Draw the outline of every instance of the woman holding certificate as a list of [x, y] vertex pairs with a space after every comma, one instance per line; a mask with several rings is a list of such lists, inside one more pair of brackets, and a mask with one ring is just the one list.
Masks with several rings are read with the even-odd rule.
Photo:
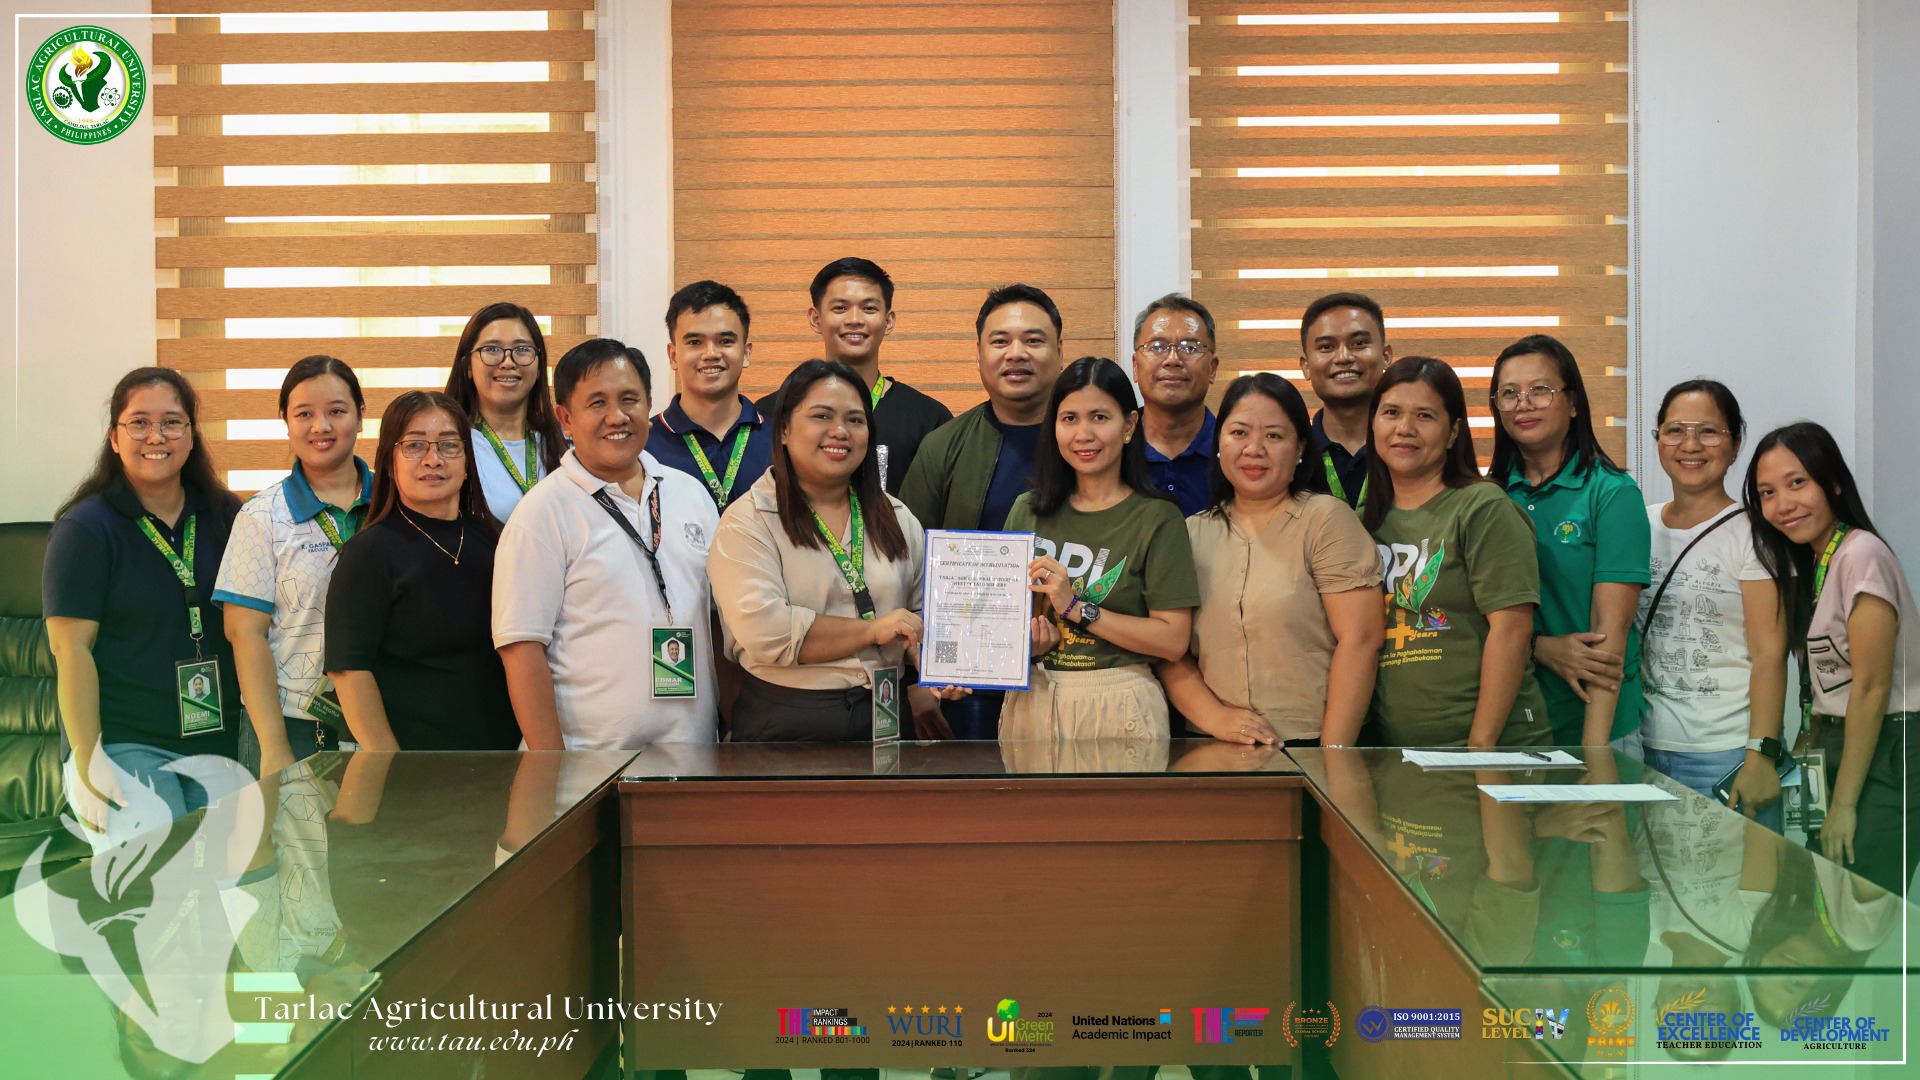
[[904, 505], [881, 490], [870, 394], [862, 378], [844, 363], [810, 360], [796, 367], [774, 398], [772, 465], [744, 497], [728, 504], [710, 549], [708, 567], [728, 657], [744, 667], [746, 678], [731, 714], [732, 741], [859, 741], [873, 738], [876, 715], [874, 686], [898, 678], [905, 657], [920, 641], [924, 530]]
[[1108, 358], [1084, 357], [1069, 364], [1056, 383], [1039, 437], [1033, 490], [1014, 502], [1005, 529], [1036, 532], [1039, 555], [1030, 566], [1031, 590], [1049, 601], [1062, 639], [1034, 667], [1032, 690], [1008, 694], [1000, 725], [1000, 740], [1111, 738], [1146, 740], [1168, 738], [1168, 703], [1148, 664], [1184, 657], [1191, 633], [1191, 609], [1200, 602], [1191, 546], [1179, 508], [1150, 488], [1138, 400], [1124, 371]]
[[1317, 744], [1323, 728], [1356, 729], [1366, 714], [1384, 635], [1380, 560], [1370, 536], [1344, 500], [1325, 494], [1323, 463], [1309, 453], [1312, 429], [1301, 393], [1280, 376], [1264, 373], [1236, 378], [1222, 397], [1215, 433], [1209, 507], [1186, 520], [1200, 585], [1201, 603], [1195, 615], [1190, 655], [1156, 667], [1174, 705], [1193, 725], [1225, 742]]

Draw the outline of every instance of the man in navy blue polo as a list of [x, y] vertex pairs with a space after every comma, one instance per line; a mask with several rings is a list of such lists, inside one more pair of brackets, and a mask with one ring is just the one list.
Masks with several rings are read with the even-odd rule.
[[772, 433], [751, 401], [736, 390], [751, 355], [750, 312], [736, 290], [709, 279], [687, 285], [672, 296], [666, 315], [669, 337], [668, 356], [679, 389], [667, 407], [653, 419], [647, 450], [662, 464], [699, 479], [722, 513], [735, 498], [744, 494], [770, 466]]
[[1214, 453], [1215, 418], [1204, 402], [1218, 370], [1214, 318], [1201, 303], [1176, 292], [1155, 300], [1135, 320], [1133, 372], [1142, 397], [1149, 472], [1154, 488], [1167, 494], [1179, 505], [1183, 514], [1191, 516], [1208, 506], [1210, 463]]

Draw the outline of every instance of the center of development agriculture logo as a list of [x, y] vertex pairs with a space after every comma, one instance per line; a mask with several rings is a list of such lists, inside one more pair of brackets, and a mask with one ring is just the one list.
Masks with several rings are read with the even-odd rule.
[[29, 60], [25, 88], [31, 112], [47, 132], [76, 145], [106, 142], [126, 130], [136, 120], [148, 91], [145, 70], [136, 50], [117, 33], [95, 26], [75, 26], [56, 33], [38, 47]]

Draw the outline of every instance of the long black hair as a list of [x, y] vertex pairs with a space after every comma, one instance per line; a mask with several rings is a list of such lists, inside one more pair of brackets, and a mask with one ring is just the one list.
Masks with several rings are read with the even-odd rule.
[[1763, 515], [1757, 476], [1760, 459], [1773, 449], [1784, 448], [1797, 457], [1809, 478], [1821, 488], [1838, 523], [1869, 532], [1876, 532], [1863, 503], [1853, 475], [1833, 435], [1817, 423], [1803, 421], [1775, 429], [1761, 438], [1750, 461], [1743, 487], [1743, 505], [1750, 523], [1757, 556], [1777, 585], [1781, 607], [1786, 619], [1790, 646], [1797, 652], [1804, 651], [1813, 603], [1814, 554], [1807, 545], [1794, 543]]
[[458, 404], [471, 426], [472, 418], [481, 416], [478, 394], [473, 375], [473, 351], [484, 328], [496, 320], [513, 319], [522, 323], [536, 352], [532, 388], [526, 403], [526, 423], [530, 434], [537, 434], [543, 472], [550, 473], [558, 470], [568, 444], [555, 412], [548, 381], [548, 357], [544, 337], [532, 312], [521, 305], [504, 301], [484, 306], [472, 316], [460, 336], [444, 393]]
[[1500, 482], [1519, 467], [1519, 446], [1507, 432], [1497, 405], [1497, 396], [1501, 370], [1507, 360], [1526, 355], [1539, 355], [1552, 362], [1564, 387], [1563, 391], [1573, 407], [1573, 414], [1562, 451], [1578, 473], [1587, 473], [1598, 463], [1616, 471], [1621, 471], [1601, 446], [1593, 426], [1592, 411], [1583, 378], [1573, 353], [1559, 340], [1544, 333], [1524, 337], [1505, 348], [1495, 360], [1489, 382], [1489, 406], [1495, 414], [1492, 456], [1488, 475]]
[[[1236, 492], [1222, 469], [1220, 454], [1221, 437], [1235, 408], [1250, 395], [1264, 396], [1279, 405], [1294, 429], [1304, 451], [1311, 445], [1312, 429], [1308, 410], [1300, 392], [1287, 380], [1269, 372], [1238, 376], [1225, 390], [1217, 413], [1215, 436], [1209, 468], [1209, 506], [1201, 512], [1223, 517]], [[1303, 452], [1286, 489], [1291, 496], [1311, 491], [1326, 493], [1330, 488], [1316, 456]]]
[[854, 389], [866, 416], [867, 448], [861, 463], [851, 479], [851, 490], [859, 497], [868, 542], [891, 562], [905, 560], [908, 552], [903, 530], [880, 481], [877, 450], [878, 438], [874, 423], [870, 390], [863, 378], [846, 363], [815, 358], [795, 366], [776, 393], [771, 429], [775, 434], [772, 446], [772, 462], [778, 515], [789, 540], [798, 547], [824, 548], [824, 542], [814, 521], [810, 504], [801, 487], [784, 444], [789, 421], [815, 383], [837, 378]]
[[[1139, 417], [1140, 407], [1132, 384], [1118, 364], [1106, 357], [1084, 356], [1067, 365], [1053, 387], [1046, 418], [1040, 427], [1035, 456], [1035, 470], [1030, 502], [1036, 516], [1052, 515], [1065, 506], [1077, 487], [1078, 475], [1066, 462], [1057, 441], [1055, 425], [1062, 402], [1070, 394], [1090, 386], [1112, 398], [1125, 416]], [[1121, 481], [1136, 492], [1151, 497], [1165, 498], [1151, 485], [1145, 454], [1146, 441], [1143, 423], [1136, 422], [1133, 433], [1121, 451]]]
[[1387, 391], [1398, 385], [1419, 382], [1431, 387], [1442, 400], [1454, 438], [1442, 461], [1442, 483], [1452, 489], [1485, 480], [1479, 471], [1462, 383], [1450, 365], [1434, 357], [1407, 356], [1389, 365], [1376, 387], [1370, 404], [1367, 438], [1367, 496], [1360, 509], [1363, 522], [1370, 532], [1378, 529], [1394, 505], [1393, 478], [1376, 445], [1373, 420]]
[[453, 419], [463, 450], [464, 474], [459, 493], [458, 512], [462, 518], [473, 521], [497, 537], [501, 527], [487, 504], [471, 451], [471, 424], [464, 410], [451, 396], [438, 391], [414, 390], [397, 396], [386, 408], [380, 424], [380, 436], [374, 464], [374, 483], [365, 523], [370, 526], [398, 511], [401, 501], [395, 476], [398, 467], [394, 461], [398, 445], [412, 419], [419, 414], [436, 408], [445, 412]]
[[190, 383], [177, 371], [160, 367], [141, 367], [127, 373], [116, 384], [110, 398], [105, 435], [93, 469], [58, 509], [56, 519], [64, 515], [78, 503], [115, 485], [125, 483], [124, 466], [112, 443], [113, 434], [133, 392], [149, 386], [166, 385], [176, 393], [189, 424], [192, 446], [179, 475], [183, 484], [200, 490], [214, 507], [227, 511], [238, 508], [239, 502], [219, 477], [198, 421], [197, 397]]

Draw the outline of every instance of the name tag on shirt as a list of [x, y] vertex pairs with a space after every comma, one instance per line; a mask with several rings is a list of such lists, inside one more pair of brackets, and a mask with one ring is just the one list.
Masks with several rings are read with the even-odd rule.
[[900, 734], [900, 723], [901, 669], [897, 667], [878, 667], [871, 669], [872, 739], [875, 744], [897, 741]]
[[338, 732], [347, 731], [344, 714], [330, 679], [323, 675], [319, 680], [303, 705], [304, 711], [317, 721]]
[[224, 730], [222, 694], [218, 658], [176, 661], [176, 671], [181, 737], [215, 733]]
[[652, 697], [656, 699], [671, 698], [694, 698], [697, 694], [696, 669], [697, 665], [693, 631], [690, 627], [664, 627], [651, 629], [651, 650], [653, 662]]

